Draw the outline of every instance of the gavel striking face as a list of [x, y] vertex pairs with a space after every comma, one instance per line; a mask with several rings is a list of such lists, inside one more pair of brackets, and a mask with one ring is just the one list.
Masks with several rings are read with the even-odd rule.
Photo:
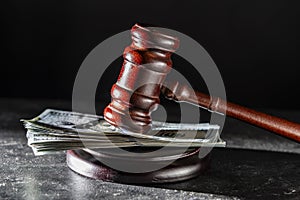
[[104, 118], [111, 124], [129, 131], [141, 133], [145, 133], [151, 128], [151, 114], [157, 107], [160, 101], [159, 96], [161, 91], [168, 98], [178, 101], [183, 101], [192, 103], [216, 112], [223, 113], [227, 115], [274, 132], [294, 140], [300, 142], [300, 125], [295, 123], [246, 108], [199, 92], [195, 92], [191, 89], [178, 83], [168, 84], [168, 88], [162, 86], [166, 76], [170, 71], [172, 67], [171, 55], [179, 46], [179, 40], [176, 38], [157, 31], [155, 28], [147, 28], [137, 24], [132, 27], [131, 33], [132, 37], [132, 44], [126, 48], [123, 54], [124, 62], [119, 76], [117, 82], [113, 86], [111, 90], [112, 102], [104, 109]]
[[112, 102], [105, 108], [104, 115], [105, 119], [111, 124], [125, 129], [131, 131], [143, 133], [149, 130], [151, 122], [151, 114], [157, 107], [160, 102], [159, 96], [160, 94], [161, 86], [166, 76], [170, 71], [172, 66], [172, 62], [170, 58], [171, 54], [178, 48], [179, 40], [175, 38], [156, 31], [152, 28], [146, 28], [137, 24], [133, 26], [131, 31], [132, 39], [132, 43], [129, 47], [125, 48], [123, 55], [124, 60], [122, 68], [116, 84], [114, 84], [111, 90]]

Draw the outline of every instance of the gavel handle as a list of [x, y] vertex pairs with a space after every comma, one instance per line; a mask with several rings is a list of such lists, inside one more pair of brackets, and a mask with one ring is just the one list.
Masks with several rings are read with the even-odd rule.
[[162, 88], [162, 92], [166, 98], [171, 99], [176, 101], [180, 101], [184, 102], [191, 103], [198, 106], [203, 107], [213, 112], [222, 113], [234, 118], [244, 121], [251, 124], [265, 129], [294, 140], [300, 143], [300, 124], [294, 123], [287, 120], [283, 119], [260, 112], [251, 109], [232, 103], [228, 102], [217, 97], [212, 97], [206, 94], [196, 92], [187, 86], [181, 85], [178, 82], [173, 84], [166, 83]]

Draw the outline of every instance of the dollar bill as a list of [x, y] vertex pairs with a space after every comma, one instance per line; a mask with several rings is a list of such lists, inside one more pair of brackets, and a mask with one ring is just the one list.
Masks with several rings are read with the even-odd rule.
[[199, 124], [187, 124], [170, 123], [153, 121], [151, 130], [146, 134], [142, 134], [124, 131], [108, 123], [100, 116], [60, 110], [48, 109], [38, 116], [30, 120], [21, 120], [27, 130], [28, 145], [33, 148], [35, 154], [49, 154], [58, 151], [71, 149], [90, 148], [94, 148], [147, 147], [162, 147], [167, 145], [171, 147], [191, 147], [214, 146], [224, 147], [226, 143], [220, 138], [218, 125], [211, 125], [207, 123]]

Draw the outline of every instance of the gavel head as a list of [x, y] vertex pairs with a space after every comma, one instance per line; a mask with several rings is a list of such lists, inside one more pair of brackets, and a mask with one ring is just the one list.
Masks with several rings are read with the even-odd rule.
[[112, 87], [111, 92], [112, 102], [104, 109], [104, 118], [111, 124], [129, 131], [141, 133], [147, 132], [151, 126], [151, 114], [157, 107], [160, 102], [159, 97], [161, 88], [166, 76], [170, 71], [172, 67], [171, 54], [179, 47], [179, 40], [176, 38], [166, 34], [153, 27], [144, 27], [138, 24], [137, 24], [132, 27], [131, 32], [132, 41], [131, 45], [125, 48], [123, 55], [124, 61], [117, 81]]

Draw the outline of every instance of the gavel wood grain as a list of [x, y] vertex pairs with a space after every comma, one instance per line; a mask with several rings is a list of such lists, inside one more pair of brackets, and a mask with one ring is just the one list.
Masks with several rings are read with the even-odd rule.
[[227, 115], [271, 131], [294, 140], [300, 142], [300, 125], [295, 123], [246, 108], [232, 103], [226, 102], [219, 98], [213, 97], [197, 92], [193, 95], [194, 91], [187, 87], [176, 83], [162, 89], [165, 78], [172, 68], [171, 54], [176, 51], [179, 46], [179, 39], [161, 32], [153, 27], [145, 27], [135, 23], [131, 30], [132, 42], [130, 46], [126, 47], [123, 55], [124, 61], [117, 83], [113, 85], [111, 92], [112, 100], [110, 104], [104, 109], [104, 118], [111, 124], [129, 131], [145, 133], [151, 128], [151, 114], [157, 107], [160, 101], [159, 97], [161, 89], [167, 97], [177, 101], [185, 101], [208, 109], [215, 112], [224, 113]]
[[223, 100], [217, 97], [212, 97], [206, 94], [199, 92], [197, 92], [185, 85], [181, 85], [177, 82], [173, 83], [169, 83], [163, 84], [168, 87], [162, 86], [162, 92], [166, 98], [181, 102], [185, 102], [200, 106], [208, 109], [209, 111], [226, 114], [226, 115], [240, 120], [248, 123], [265, 129], [294, 140], [300, 143], [300, 124], [294, 123], [284, 119], [273, 116], [260, 112], [232, 103]]

